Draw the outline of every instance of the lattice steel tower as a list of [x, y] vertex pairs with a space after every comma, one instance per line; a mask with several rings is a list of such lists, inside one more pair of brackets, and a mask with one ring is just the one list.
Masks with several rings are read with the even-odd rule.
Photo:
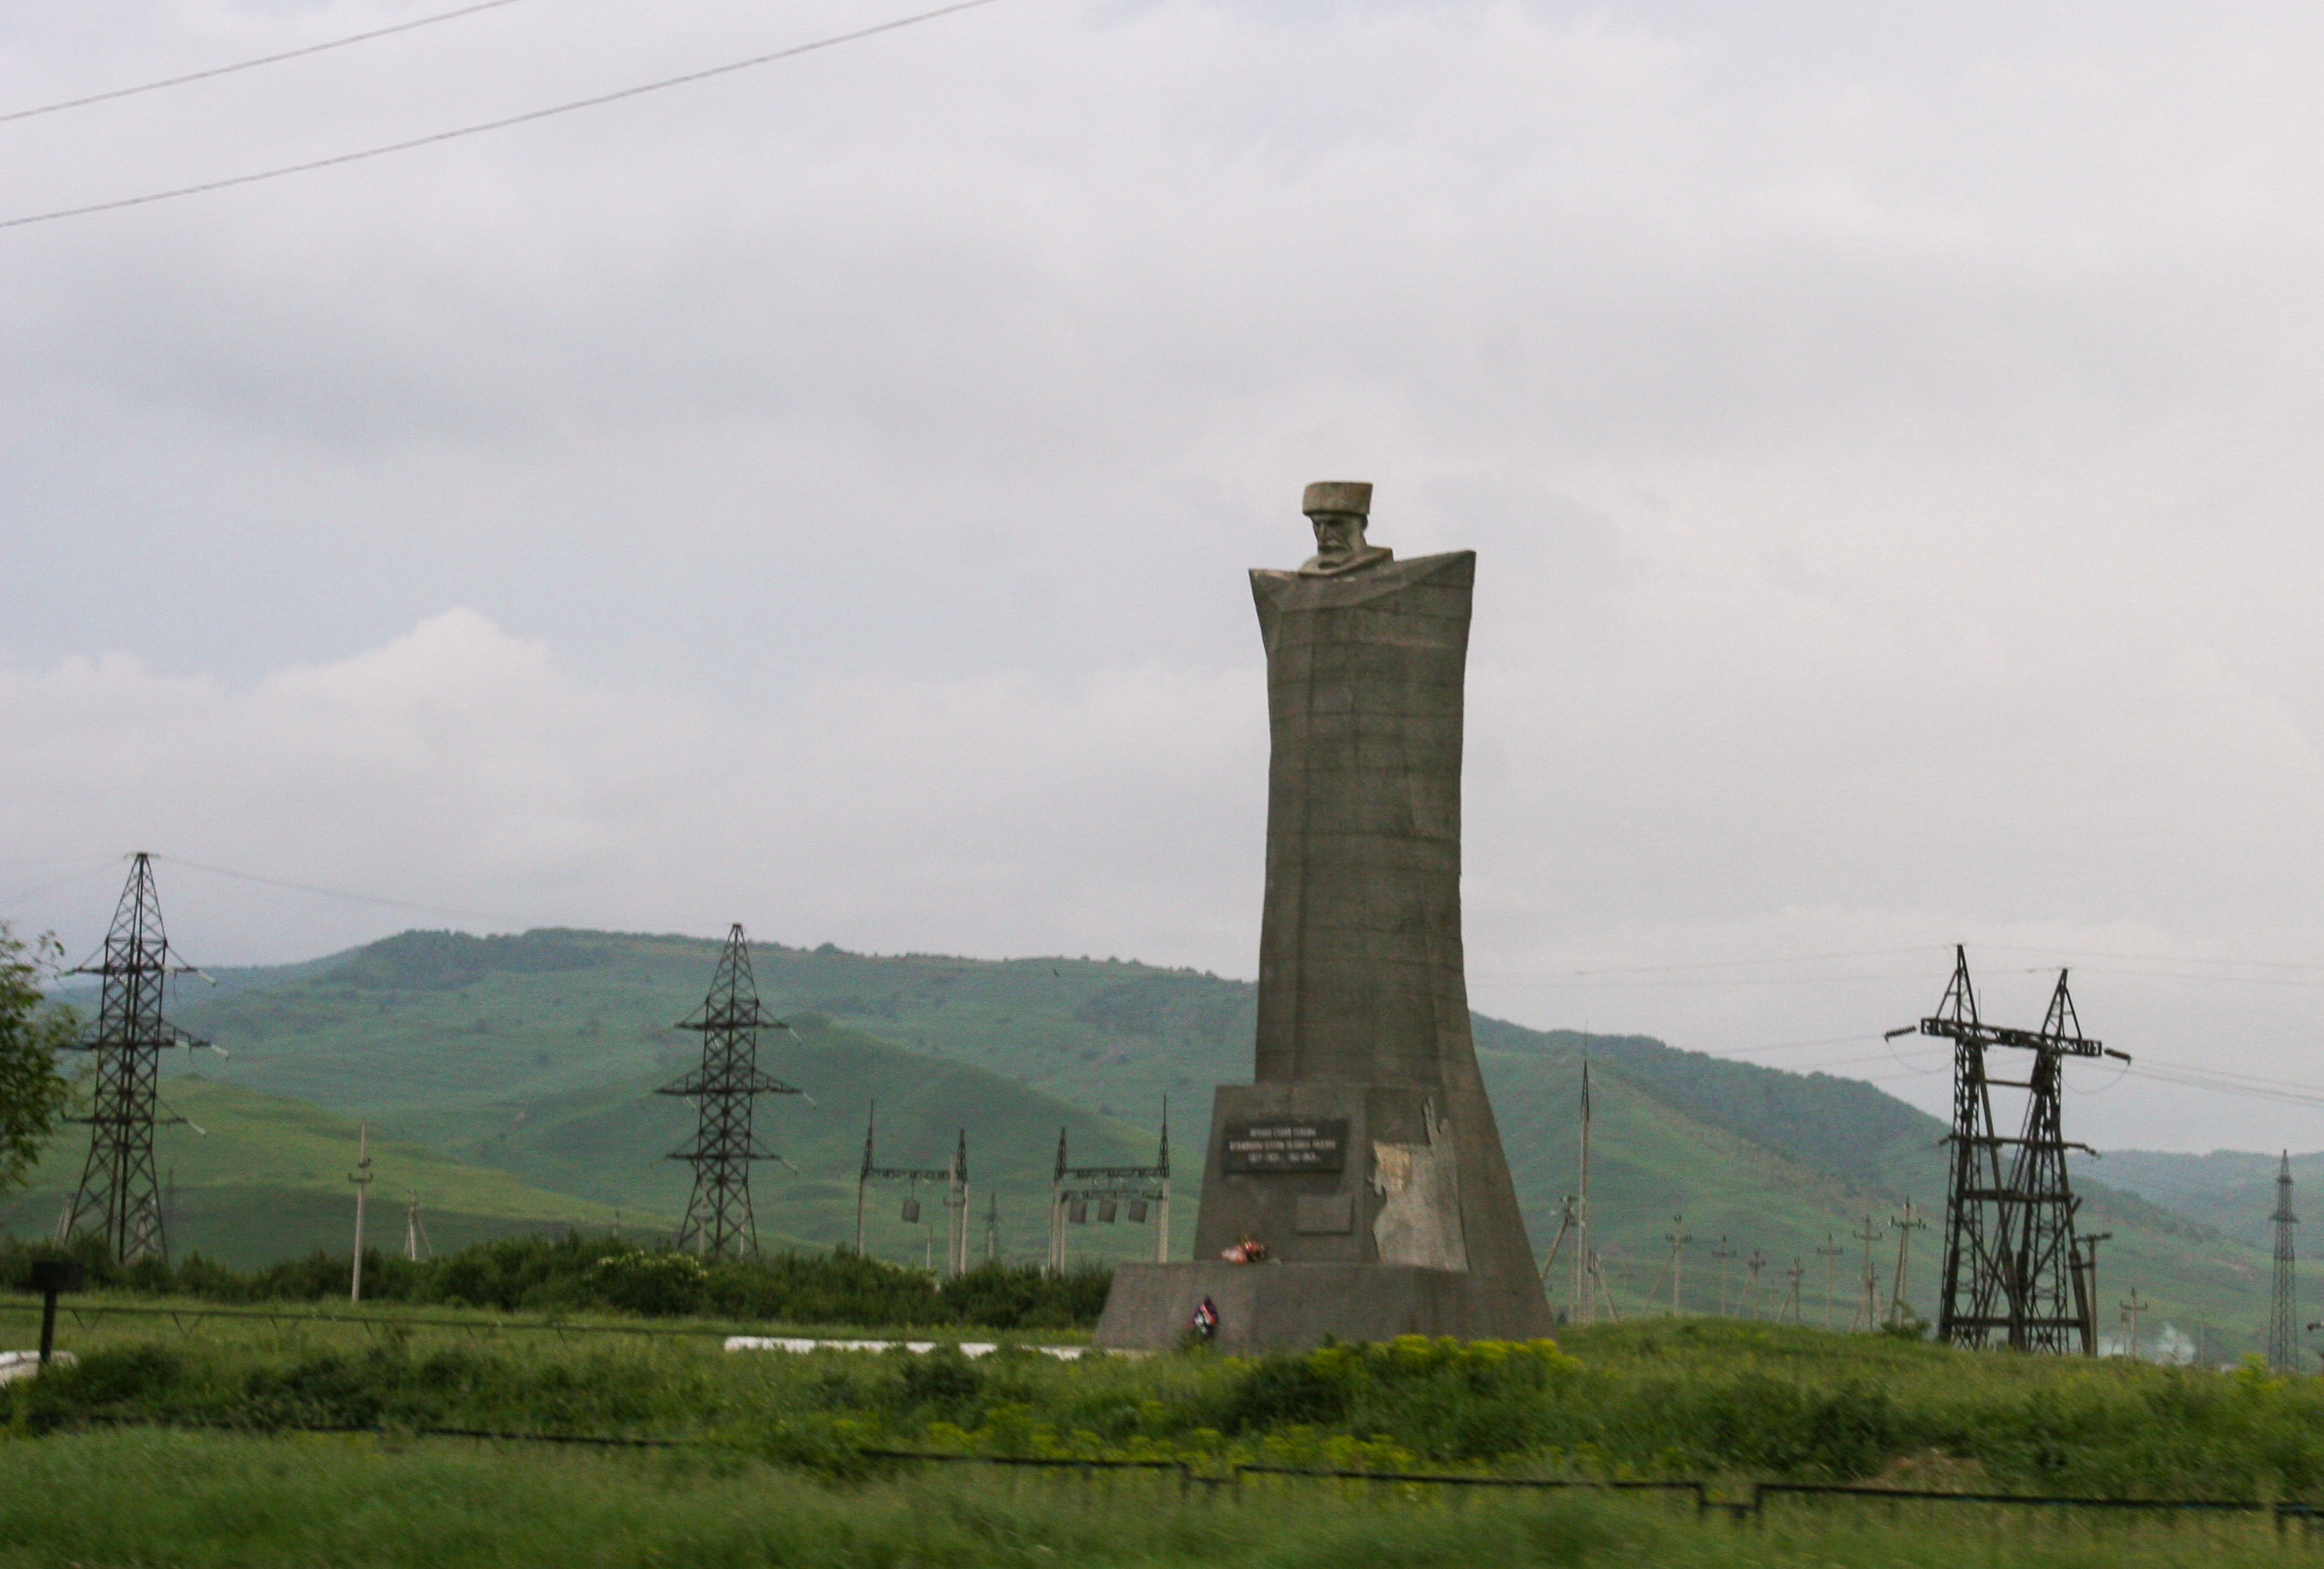
[[[1963, 949], [1957, 947], [1956, 971], [1935, 1015], [1887, 1035], [1918, 1032], [1954, 1042], [1954, 1090], [1950, 1183], [1937, 1336], [1949, 1343], [1974, 1347], [2005, 1343], [2015, 1350], [2096, 1354], [2096, 1284], [2075, 1239], [2074, 1220], [2080, 1201], [2070, 1191], [2065, 1151], [2090, 1147], [2062, 1139], [2061, 1094], [2063, 1058], [2107, 1056], [2128, 1062], [2127, 1056], [2083, 1037], [2062, 969], [2039, 1032], [1982, 1024]], [[2032, 1071], [2024, 1082], [1988, 1077], [1986, 1053], [1993, 1046], [2030, 1051]], [[1991, 1094], [1995, 1086], [2025, 1091], [2023, 1123], [2015, 1137], [1999, 1133]]]
[[789, 1028], [766, 1013], [759, 1003], [743, 927], [733, 925], [703, 1006], [675, 1028], [698, 1031], [704, 1038], [701, 1066], [657, 1092], [691, 1099], [700, 1111], [696, 1135], [668, 1158], [694, 1165], [695, 1186], [676, 1246], [714, 1260], [757, 1252], [748, 1174], [752, 1161], [783, 1158], [757, 1141], [752, 1128], [754, 1098], [761, 1094], [800, 1094], [800, 1089], [760, 1072], [755, 1063], [759, 1029]]
[[164, 1212], [155, 1162], [155, 1126], [183, 1120], [161, 1115], [158, 1086], [160, 1056], [165, 1048], [209, 1045], [168, 1024], [162, 1012], [167, 980], [191, 968], [171, 963], [148, 854], [138, 853], [99, 956], [72, 972], [101, 978], [97, 1020], [75, 1046], [94, 1055], [95, 1071], [89, 1113], [78, 1119], [92, 1127], [90, 1149], [76, 1195], [59, 1222], [60, 1239], [102, 1231], [110, 1258], [125, 1264], [151, 1255], [167, 1259]]
[[2285, 1150], [2276, 1181], [2279, 1200], [2273, 1215], [2273, 1279], [2267, 1355], [2272, 1368], [2283, 1373], [2297, 1371], [2299, 1351], [2293, 1229], [2298, 1223], [2292, 1205], [2293, 1181]]

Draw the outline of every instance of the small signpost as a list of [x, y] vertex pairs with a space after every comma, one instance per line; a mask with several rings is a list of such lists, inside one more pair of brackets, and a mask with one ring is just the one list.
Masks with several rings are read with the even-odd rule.
[[38, 1361], [44, 1368], [50, 1363], [53, 1352], [58, 1298], [60, 1293], [80, 1291], [84, 1285], [84, 1267], [78, 1261], [64, 1260], [45, 1260], [33, 1262], [31, 1271], [31, 1287], [43, 1297]]

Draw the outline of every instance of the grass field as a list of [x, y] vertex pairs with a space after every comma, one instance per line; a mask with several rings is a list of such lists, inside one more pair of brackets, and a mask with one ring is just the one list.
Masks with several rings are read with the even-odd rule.
[[[678, 1438], [837, 1471], [866, 1444], [994, 1455], [1175, 1460], [1213, 1469], [1241, 1462], [1621, 1479], [1696, 1478], [1727, 1489], [1761, 1481], [1899, 1481], [2023, 1493], [2324, 1500], [2324, 1380], [1957, 1352], [1923, 1343], [1709, 1321], [1577, 1331], [1563, 1348], [1412, 1341], [1250, 1361], [1198, 1354], [1061, 1363], [1031, 1352], [972, 1361], [952, 1355], [724, 1352], [714, 1334], [591, 1334], [580, 1315], [543, 1334], [485, 1315], [447, 1327], [383, 1308], [383, 1324], [67, 1317], [63, 1337], [80, 1366], [12, 1390], [22, 1420], [70, 1426], [94, 1421], [420, 1427]], [[12, 1297], [0, 1333], [31, 1343], [29, 1299]]]
[[596, 1455], [356, 1438], [281, 1440], [139, 1432], [0, 1442], [0, 1565], [372, 1565], [440, 1569], [481, 1565], [682, 1565], [701, 1569], [781, 1564], [792, 1569], [1056, 1569], [1067, 1564], [1150, 1569], [1437, 1569], [1444, 1564], [1728, 1566], [2024, 1566], [2028, 1569], [2212, 1566], [2307, 1562], [2319, 1549], [2246, 1519], [2162, 1525], [2074, 1518], [2034, 1521], [1941, 1508], [1792, 1507], [1751, 1525], [1694, 1517], [1689, 1505], [1599, 1496], [1449, 1500], [1419, 1491], [1321, 1491], [1299, 1483], [1182, 1498], [1172, 1481], [907, 1474], [840, 1484], [733, 1454]]
[[[863, 1451], [1182, 1462], [1196, 1477], [1228, 1478], [1236, 1463], [1604, 1480], [1700, 1478], [1718, 1501], [1748, 1499], [1753, 1482], [1782, 1480], [2048, 1496], [2324, 1499], [2324, 1380], [1954, 1352], [1922, 1343], [1708, 1321], [1584, 1329], [1558, 1347], [1412, 1342], [1248, 1361], [1195, 1353], [1064, 1363], [1036, 1353], [724, 1352], [712, 1325], [582, 1316], [558, 1321], [382, 1309], [375, 1323], [66, 1316], [60, 1337], [80, 1364], [0, 1393], [0, 1564], [1337, 1565], [1341, 1564], [2226, 1565], [2307, 1558], [2324, 1548], [2261, 1516], [2143, 1518], [1956, 1504], [1783, 1500], [1744, 1524], [1676, 1495], [1460, 1495], [1441, 1488], [1245, 1474], [1238, 1484], [1184, 1484], [1177, 1472], [1059, 1473], [881, 1461]], [[676, 1440], [667, 1450], [611, 1454], [424, 1436], [430, 1427]], [[0, 1299], [0, 1346], [30, 1343], [32, 1303]], [[255, 1431], [297, 1427], [363, 1427], [358, 1435]]]

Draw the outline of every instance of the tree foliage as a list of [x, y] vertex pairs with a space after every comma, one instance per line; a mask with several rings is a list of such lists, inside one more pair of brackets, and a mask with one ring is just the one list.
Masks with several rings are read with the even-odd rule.
[[65, 1108], [69, 1086], [58, 1066], [57, 1053], [74, 1036], [75, 1021], [69, 1010], [51, 1002], [40, 985], [42, 967], [52, 965], [58, 952], [53, 938], [44, 937], [28, 943], [0, 923], [0, 1194], [23, 1186], [55, 1130]]

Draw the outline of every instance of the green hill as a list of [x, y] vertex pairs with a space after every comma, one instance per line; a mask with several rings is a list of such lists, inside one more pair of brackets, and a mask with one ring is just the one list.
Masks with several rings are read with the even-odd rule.
[[[165, 1176], [166, 1223], [175, 1252], [195, 1251], [242, 1268], [320, 1248], [344, 1253], [351, 1246], [358, 1122], [302, 1102], [188, 1075], [168, 1084], [167, 1105], [187, 1123], [161, 1130], [156, 1152]], [[588, 1199], [532, 1187], [503, 1170], [470, 1166], [374, 1131], [369, 1149], [374, 1162], [367, 1241], [389, 1251], [403, 1244], [407, 1206], [417, 1196], [427, 1239], [438, 1251], [519, 1232], [613, 1225], [619, 1212]], [[87, 1148], [87, 1136], [74, 1129], [52, 1146], [26, 1188], [0, 1202], [0, 1233], [48, 1235], [79, 1176]], [[632, 1214], [632, 1223], [651, 1232], [667, 1230], [668, 1221]]]
[[[700, 1002], [718, 946], [686, 939], [548, 932], [485, 939], [417, 931], [357, 950], [337, 964], [215, 994], [190, 993], [174, 1013], [185, 1026], [231, 1048], [229, 1060], [205, 1072], [367, 1119], [407, 1140], [547, 1188], [658, 1217], [664, 1225], [686, 1208], [691, 1169], [665, 1158], [692, 1133], [693, 1108], [654, 1091], [699, 1059], [700, 1037], [669, 1027]], [[996, 1193], [1003, 1255], [1035, 1259], [1046, 1252], [1047, 1194], [1060, 1127], [1078, 1164], [1150, 1162], [1157, 1136], [964, 1061], [927, 1057], [802, 1010], [795, 997], [767, 991], [795, 1029], [761, 1037], [761, 1066], [807, 1093], [760, 1101], [757, 1131], [797, 1171], [762, 1167], [752, 1186], [759, 1227], [821, 1245], [853, 1238], [856, 1173], [872, 1103], [879, 1103], [879, 1159], [883, 1166], [943, 1167], [963, 1129], [969, 1134], [973, 1251], [982, 1255], [984, 1217]], [[942, 1207], [933, 1188], [921, 1189], [921, 1224], [901, 1222], [906, 1190], [881, 1187], [867, 1206], [867, 1251], [909, 1263], [941, 1247]], [[1150, 1254], [1151, 1232], [1120, 1223], [1074, 1232], [1075, 1255], [1108, 1259]], [[1175, 1214], [1181, 1252], [1192, 1239], [1194, 1172]], [[779, 961], [782, 950], [756, 949], [757, 964]]]
[[[762, 1043], [765, 1066], [816, 1097], [762, 1102], [761, 1130], [798, 1169], [769, 1171], [755, 1187], [762, 1226], [820, 1243], [852, 1234], [855, 1168], [867, 1103], [880, 1101], [883, 1162], [939, 1165], [966, 1126], [979, 1213], [997, 1191], [1009, 1256], [1038, 1257], [1056, 1126], [1070, 1125], [1076, 1155], [1095, 1163], [1147, 1159], [1166, 1094], [1179, 1131], [1176, 1230], [1184, 1256], [1213, 1084], [1248, 1079], [1255, 991], [1247, 983], [1112, 959], [1047, 958], [993, 962], [756, 946], [752, 953], [762, 997], [799, 1030]], [[697, 1003], [717, 955], [715, 941], [549, 929], [490, 939], [419, 931], [182, 1001], [180, 1021], [235, 1048], [220, 1077], [369, 1119], [407, 1140], [544, 1188], [666, 1218], [683, 1207], [687, 1171], [659, 1158], [686, 1136], [687, 1108], [650, 1093], [691, 1062], [697, 1040], [669, 1027]], [[1727, 1302], [1740, 1298], [1754, 1251], [1764, 1256], [1757, 1301], [1772, 1302], [1796, 1258], [1810, 1322], [1819, 1317], [1827, 1270], [1848, 1302], [1864, 1252], [1847, 1234], [1868, 1214], [1882, 1227], [1910, 1196], [1931, 1224], [1913, 1241], [1906, 1297], [1932, 1310], [1943, 1182], [1942, 1125], [1862, 1082], [1735, 1063], [1642, 1038], [1542, 1032], [1479, 1017], [1477, 1041], [1537, 1250], [1547, 1251], [1575, 1170], [1574, 1112], [1583, 1052], [1597, 1065], [1594, 1223], [1619, 1296], [1633, 1310], [1668, 1293], [1665, 1236], [1683, 1215], [1686, 1305], [1700, 1311], [1721, 1300], [1716, 1239], [1729, 1239]], [[2135, 1285], [2165, 1318], [2210, 1325], [2214, 1348], [2229, 1353], [2255, 1344], [2264, 1320], [2265, 1252], [2142, 1196], [2084, 1179], [2086, 1225], [2116, 1233], [2103, 1255], [2105, 1301]], [[921, 1257], [927, 1232], [897, 1223], [892, 1193], [873, 1207], [872, 1251], [900, 1260]], [[1075, 1246], [1096, 1257], [1136, 1256], [1151, 1238], [1127, 1225], [1075, 1231]], [[1884, 1290], [1896, 1264], [1893, 1232], [1874, 1247]]]
[[[2271, 1217], [2276, 1208], [2279, 1156], [2223, 1149], [2202, 1154], [2138, 1150], [2108, 1152], [2098, 1168], [2110, 1185], [2134, 1191], [2155, 1204], [2213, 1229], [2224, 1236], [2257, 1250], [2273, 1250]], [[2317, 1205], [2312, 1195], [2324, 1179], [2324, 1152], [2291, 1157], [2295, 1215]], [[2078, 1178], [2088, 1161], [2076, 1158]]]

